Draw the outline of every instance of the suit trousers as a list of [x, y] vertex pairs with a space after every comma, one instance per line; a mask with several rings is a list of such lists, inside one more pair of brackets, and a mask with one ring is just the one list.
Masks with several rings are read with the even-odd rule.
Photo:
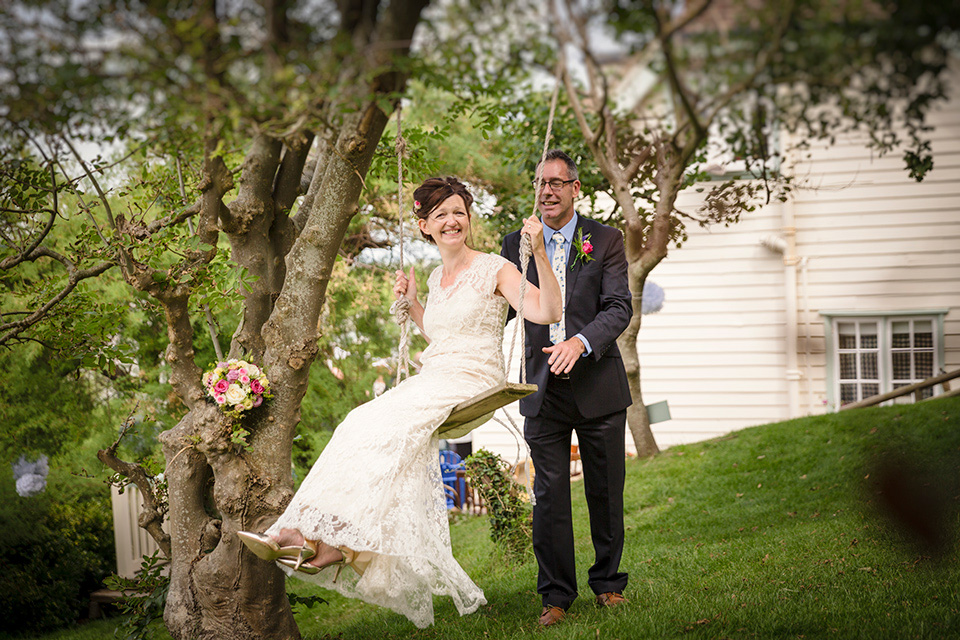
[[577, 432], [595, 561], [588, 571], [588, 584], [595, 593], [622, 592], [627, 583], [627, 574], [619, 570], [624, 541], [623, 506], [626, 410], [622, 410], [599, 418], [587, 419], [580, 414], [574, 402], [569, 380], [550, 375], [539, 416], [525, 418], [525, 437], [530, 447], [535, 469], [534, 489], [536, 500], [533, 515], [533, 548], [539, 565], [538, 588], [544, 606], [557, 606], [567, 610], [577, 596], [577, 585], [571, 508], [570, 457], [573, 430]]

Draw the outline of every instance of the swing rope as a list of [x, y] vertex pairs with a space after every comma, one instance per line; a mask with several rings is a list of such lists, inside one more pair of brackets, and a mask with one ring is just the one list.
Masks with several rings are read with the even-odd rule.
[[[521, 235], [519, 251], [519, 257], [521, 265], [521, 281], [516, 323], [512, 336], [506, 368], [506, 375], [508, 375], [513, 358], [514, 348], [519, 327], [520, 340], [521, 344], [525, 344], [524, 303], [527, 285], [527, 276], [529, 260], [532, 254], [532, 247], [529, 235]], [[543, 147], [540, 161], [537, 166], [535, 178], [535, 195], [533, 206], [532, 215], [536, 214], [538, 201], [543, 189], [542, 180], [543, 166], [551, 137], [560, 84], [559, 79], [560, 68], [558, 64], [557, 71], [557, 79], [551, 101]], [[525, 357], [520, 357], [520, 384], [526, 383], [526, 368]]]
[[[523, 309], [527, 278], [528, 263], [532, 250], [529, 236], [521, 236], [520, 250], [521, 272], [521, 288], [517, 316], [507, 362], [507, 375], [512, 362], [514, 345], [517, 333], [517, 326], [520, 327], [521, 344], [525, 344], [525, 335]], [[552, 134], [552, 128], [559, 94], [561, 67], [558, 62], [555, 74], [556, 78], [555, 86], [551, 101], [541, 158], [537, 166], [535, 178], [535, 196], [533, 206], [533, 215], [536, 215], [537, 205], [543, 188], [542, 179], [543, 167]], [[531, 450], [515, 420], [504, 408], [503, 412], [510, 424], [508, 424], [494, 417], [496, 421], [511, 432], [517, 443], [518, 459], [522, 443], [526, 456], [524, 464], [524, 484], [531, 507], [537, 504], [531, 481], [532, 471], [531, 467], [532, 457]], [[526, 383], [526, 368], [525, 357], [520, 357], [520, 383]]]
[[[405, 377], [409, 377], [409, 325], [411, 302], [406, 296], [402, 296], [393, 302], [391, 310], [400, 329], [400, 337], [398, 349], [398, 361], [397, 384]], [[404, 271], [404, 261], [403, 240], [404, 236], [403, 219], [403, 157], [406, 152], [406, 142], [402, 135], [402, 104], [398, 104], [397, 111], [397, 133], [395, 141], [395, 149], [397, 157], [398, 175], [398, 188], [397, 192], [398, 212], [398, 225], [400, 270]]]

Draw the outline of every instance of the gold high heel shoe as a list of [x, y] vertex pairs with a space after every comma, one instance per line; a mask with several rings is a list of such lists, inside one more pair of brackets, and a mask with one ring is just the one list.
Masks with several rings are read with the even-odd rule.
[[238, 531], [237, 535], [245, 545], [256, 555], [260, 558], [269, 561], [291, 560], [298, 567], [304, 562], [314, 557], [318, 551], [315, 544], [305, 539], [303, 544], [299, 546], [281, 546], [272, 538], [266, 535], [250, 532]]
[[318, 567], [318, 566], [295, 561], [291, 558], [278, 558], [276, 561], [286, 566], [309, 575], [315, 575], [324, 569], [331, 566], [338, 566], [332, 583], [336, 583], [343, 567], [349, 565], [356, 571], [362, 575], [362, 573], [353, 565], [358, 553], [346, 547], [336, 547], [343, 557], [340, 560], [334, 561]]

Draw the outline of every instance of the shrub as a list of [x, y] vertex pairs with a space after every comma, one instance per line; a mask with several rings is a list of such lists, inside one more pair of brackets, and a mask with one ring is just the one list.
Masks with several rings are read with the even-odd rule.
[[34, 497], [22, 498], [16, 493], [9, 465], [5, 474], [0, 475], [0, 570], [0, 620], [4, 621], [5, 631], [12, 633], [37, 633], [72, 624], [86, 614], [89, 594], [99, 588], [103, 579], [116, 565], [109, 494], [101, 483], [78, 484], [87, 483], [57, 469], [52, 470], [46, 492]]
[[521, 487], [510, 478], [508, 463], [498, 456], [484, 449], [480, 449], [465, 460], [465, 468], [471, 483], [478, 491], [488, 511], [491, 529], [490, 535], [493, 542], [502, 548], [508, 556], [516, 557], [522, 555], [530, 545], [531, 537], [531, 509], [521, 498]]

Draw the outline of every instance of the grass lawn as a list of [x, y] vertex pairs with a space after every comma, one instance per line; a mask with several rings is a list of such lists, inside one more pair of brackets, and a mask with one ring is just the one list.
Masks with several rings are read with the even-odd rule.
[[[749, 428], [709, 442], [672, 448], [652, 460], [627, 462], [626, 545], [622, 566], [630, 575], [627, 606], [609, 612], [594, 606], [585, 575], [593, 557], [581, 484], [574, 484], [574, 514], [581, 595], [562, 624], [546, 631], [536, 627], [540, 599], [535, 590], [536, 565], [531, 553], [520, 563], [506, 564], [488, 538], [485, 518], [460, 517], [451, 524], [454, 554], [483, 590], [489, 603], [475, 614], [460, 618], [449, 599], [436, 599], [436, 624], [420, 631], [400, 615], [290, 580], [289, 588], [301, 595], [322, 594], [330, 603], [299, 611], [297, 619], [306, 640], [394, 638], [452, 639], [505, 638], [867, 638], [960, 638], [960, 567], [957, 536], [960, 495], [960, 397], [894, 407], [866, 409]], [[110, 620], [69, 632], [44, 636], [44, 640], [111, 637]], [[882, 486], [901, 504], [901, 513], [917, 513], [913, 526], [896, 525], [883, 508]], [[922, 543], [917, 531], [945, 541], [940, 550]], [[162, 627], [154, 637], [168, 638]]]

